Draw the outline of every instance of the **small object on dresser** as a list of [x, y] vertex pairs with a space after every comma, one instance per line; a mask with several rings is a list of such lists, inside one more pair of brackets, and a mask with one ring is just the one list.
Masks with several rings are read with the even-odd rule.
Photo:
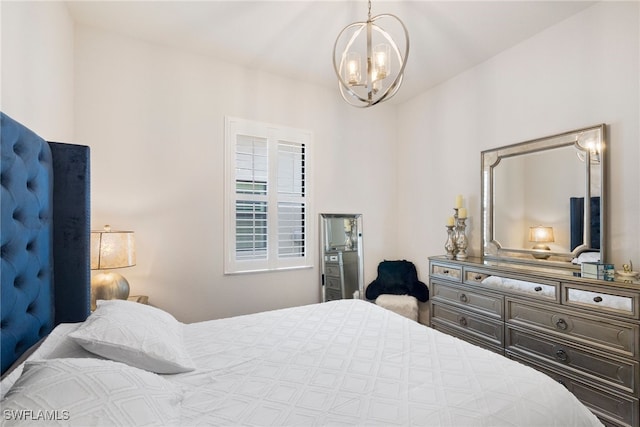
[[[450, 221], [450, 224], [446, 226], [447, 230], [447, 240], [445, 244], [446, 256], [447, 259], [454, 259], [457, 249], [455, 241], [455, 232], [453, 222], [454, 221]], [[449, 219], [453, 220], [453, 216]]]
[[[457, 251], [456, 252], [456, 260], [467, 260], [467, 254], [466, 250], [468, 246], [468, 240], [465, 233], [466, 225], [465, 223], [466, 219], [466, 209], [462, 212], [464, 216], [457, 217], [456, 232], [456, 238], [455, 242]], [[464, 208], [459, 209], [462, 211]]]
[[605, 280], [609, 280], [614, 277], [614, 265], [596, 262], [583, 262], [581, 265], [581, 276], [587, 278], [601, 279]]
[[130, 296], [126, 299], [129, 301], [137, 302], [138, 303], [147, 305], [149, 304], [147, 295], [132, 295], [134, 296]]
[[623, 270], [620, 270], [616, 272], [619, 275], [628, 279], [631, 278], [635, 278], [640, 273], [636, 271], [633, 271], [633, 265], [630, 259], [629, 264], [623, 264]]

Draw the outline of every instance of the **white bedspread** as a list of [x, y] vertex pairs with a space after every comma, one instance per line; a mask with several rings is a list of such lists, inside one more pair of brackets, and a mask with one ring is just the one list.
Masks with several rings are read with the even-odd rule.
[[[342, 300], [326, 303], [185, 325], [186, 345], [197, 367], [193, 372], [163, 376], [183, 388], [182, 425], [340, 425], [519, 426], [595, 426], [601, 424], [574, 396], [550, 378], [523, 365], [424, 326], [370, 303], [357, 300]], [[65, 346], [74, 344], [64, 337], [75, 328], [71, 325], [61, 325], [31, 358], [89, 356], [82, 348]], [[17, 373], [2, 381], [3, 394]]]

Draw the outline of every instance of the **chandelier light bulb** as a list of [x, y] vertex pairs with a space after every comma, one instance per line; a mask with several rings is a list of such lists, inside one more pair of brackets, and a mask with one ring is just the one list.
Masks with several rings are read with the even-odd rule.
[[386, 78], [390, 73], [389, 65], [390, 51], [390, 46], [386, 44], [379, 44], [374, 47], [374, 71], [376, 74], [376, 80], [380, 80]]
[[349, 52], [347, 56], [347, 66], [345, 70], [345, 80], [348, 81], [349, 85], [356, 85], [360, 84], [361, 76], [361, 58], [359, 53], [355, 52]]

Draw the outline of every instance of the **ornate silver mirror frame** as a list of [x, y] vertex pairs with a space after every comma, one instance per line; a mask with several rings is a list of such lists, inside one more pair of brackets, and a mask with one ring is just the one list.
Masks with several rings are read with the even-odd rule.
[[482, 230], [483, 259], [489, 260], [541, 265], [560, 268], [579, 269], [579, 263], [587, 261], [605, 260], [606, 215], [605, 206], [605, 133], [606, 125], [590, 127], [481, 152], [482, 210], [481, 214]]

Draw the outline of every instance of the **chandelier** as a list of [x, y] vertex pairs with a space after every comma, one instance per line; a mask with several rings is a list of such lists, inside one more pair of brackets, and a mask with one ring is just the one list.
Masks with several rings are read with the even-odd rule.
[[[334, 69], [339, 81], [339, 89], [344, 100], [355, 107], [369, 107], [391, 98], [396, 94], [402, 83], [405, 66], [409, 51], [409, 38], [407, 29], [399, 18], [391, 14], [382, 14], [371, 17], [371, 1], [368, 0], [368, 17], [366, 22], [355, 22], [342, 29], [335, 42], [333, 52], [333, 61]], [[404, 37], [404, 53], [400, 49], [390, 34]], [[378, 23], [385, 23], [389, 31], [385, 31]], [[363, 57], [365, 68], [363, 68]]]

